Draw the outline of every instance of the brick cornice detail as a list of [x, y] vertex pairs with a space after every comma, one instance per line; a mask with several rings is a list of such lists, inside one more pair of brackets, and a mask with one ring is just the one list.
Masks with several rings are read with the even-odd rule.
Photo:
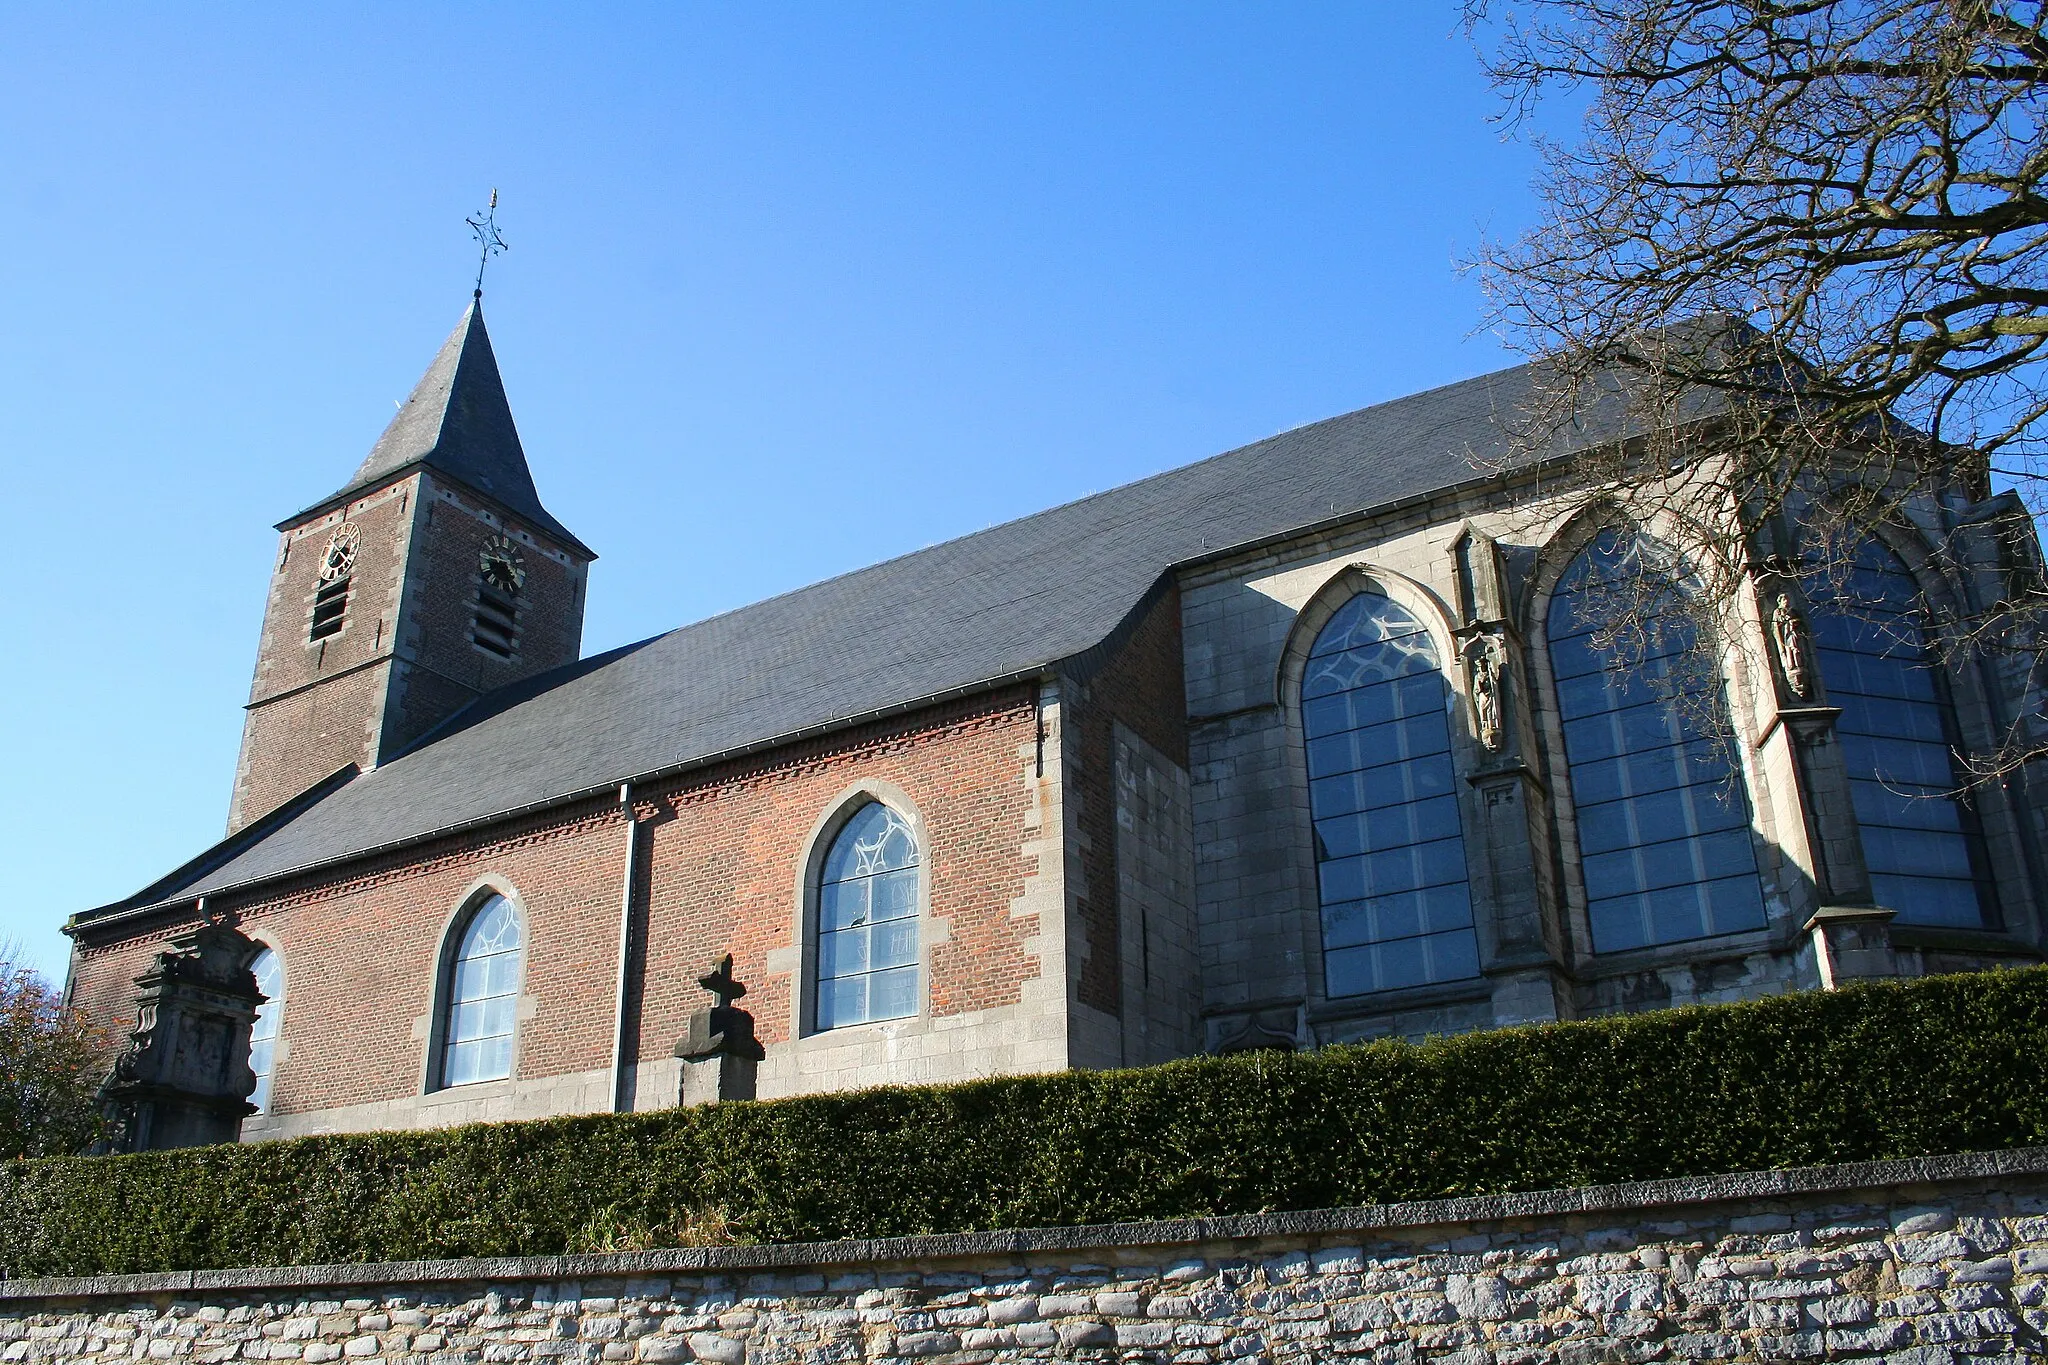
[[[762, 784], [788, 780], [811, 771], [929, 745], [958, 735], [999, 727], [1033, 715], [1034, 705], [1029, 689], [1019, 688], [943, 705], [916, 714], [846, 732], [714, 766], [700, 773], [662, 781], [652, 792], [635, 792], [634, 818], [659, 817]], [[377, 856], [342, 875], [309, 873], [270, 890], [221, 897], [218, 902], [242, 912], [281, 910], [414, 878], [622, 822], [617, 803], [595, 798], [575, 807], [540, 812], [451, 836], [438, 847], [416, 847]]]

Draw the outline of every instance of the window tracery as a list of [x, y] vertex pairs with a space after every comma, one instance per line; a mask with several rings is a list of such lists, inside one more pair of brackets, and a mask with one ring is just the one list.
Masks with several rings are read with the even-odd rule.
[[919, 945], [918, 904], [920, 857], [915, 833], [903, 817], [884, 802], [870, 800], [840, 828], [822, 862], [817, 893], [815, 1021], [818, 1030], [915, 1015], [918, 1010]]
[[523, 925], [518, 911], [507, 897], [494, 891], [475, 904], [462, 926], [457, 950], [450, 967], [446, 990], [440, 1084], [447, 1087], [509, 1077], [523, 954]]
[[272, 1084], [276, 1063], [276, 1048], [284, 1000], [284, 984], [281, 960], [275, 949], [265, 946], [251, 963], [251, 970], [265, 1001], [258, 1007], [251, 1031], [249, 1064], [258, 1084], [249, 1097], [259, 1113], [269, 1113]]
[[1889, 548], [1870, 540], [1861, 547], [1845, 584], [1815, 581], [1807, 586], [1814, 644], [1828, 701], [1841, 710], [1835, 729], [1846, 770], [1875, 900], [1895, 912], [1897, 923], [1982, 928], [1988, 921], [1985, 902], [1986, 863], [1979, 826], [1953, 757], [1959, 738], [1951, 697], [1926, 638], [1924, 596], [1907, 566]]
[[1304, 672], [1301, 695], [1323, 931], [1326, 994], [1338, 997], [1473, 977], [1479, 967], [1447, 714], [1451, 695], [1429, 633], [1414, 616], [1378, 592], [1362, 592], [1341, 606], [1315, 638]]

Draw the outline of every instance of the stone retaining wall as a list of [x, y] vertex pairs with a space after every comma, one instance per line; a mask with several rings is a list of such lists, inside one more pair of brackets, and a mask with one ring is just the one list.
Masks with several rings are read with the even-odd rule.
[[795, 1365], [813, 1362], [1310, 1361], [1580, 1362], [1872, 1359], [1913, 1362], [2040, 1358], [2048, 1326], [2048, 1150], [2039, 1150], [1246, 1218], [782, 1246], [707, 1248], [597, 1256], [202, 1272], [98, 1279], [0, 1281], [0, 1361], [8, 1365], [89, 1365], [117, 1361], [419, 1362], [424, 1365], [559, 1361]]

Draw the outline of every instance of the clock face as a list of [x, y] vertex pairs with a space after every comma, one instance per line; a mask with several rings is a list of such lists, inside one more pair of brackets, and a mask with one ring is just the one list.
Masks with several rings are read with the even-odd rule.
[[330, 539], [320, 573], [320, 582], [332, 582], [350, 574], [354, 566], [359, 540], [358, 529], [351, 523], [345, 522], [338, 526]]
[[522, 556], [518, 548], [508, 537], [497, 535], [486, 542], [480, 554], [480, 571], [485, 582], [505, 593], [516, 593], [522, 585], [525, 574]]

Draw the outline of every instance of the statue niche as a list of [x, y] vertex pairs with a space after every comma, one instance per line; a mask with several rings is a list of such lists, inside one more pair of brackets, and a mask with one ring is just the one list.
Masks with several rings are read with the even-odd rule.
[[1467, 668], [1468, 692], [1473, 710], [1475, 731], [1482, 746], [1490, 753], [1501, 753], [1506, 743], [1503, 689], [1505, 650], [1497, 634], [1484, 632], [1469, 635], [1460, 648]]

